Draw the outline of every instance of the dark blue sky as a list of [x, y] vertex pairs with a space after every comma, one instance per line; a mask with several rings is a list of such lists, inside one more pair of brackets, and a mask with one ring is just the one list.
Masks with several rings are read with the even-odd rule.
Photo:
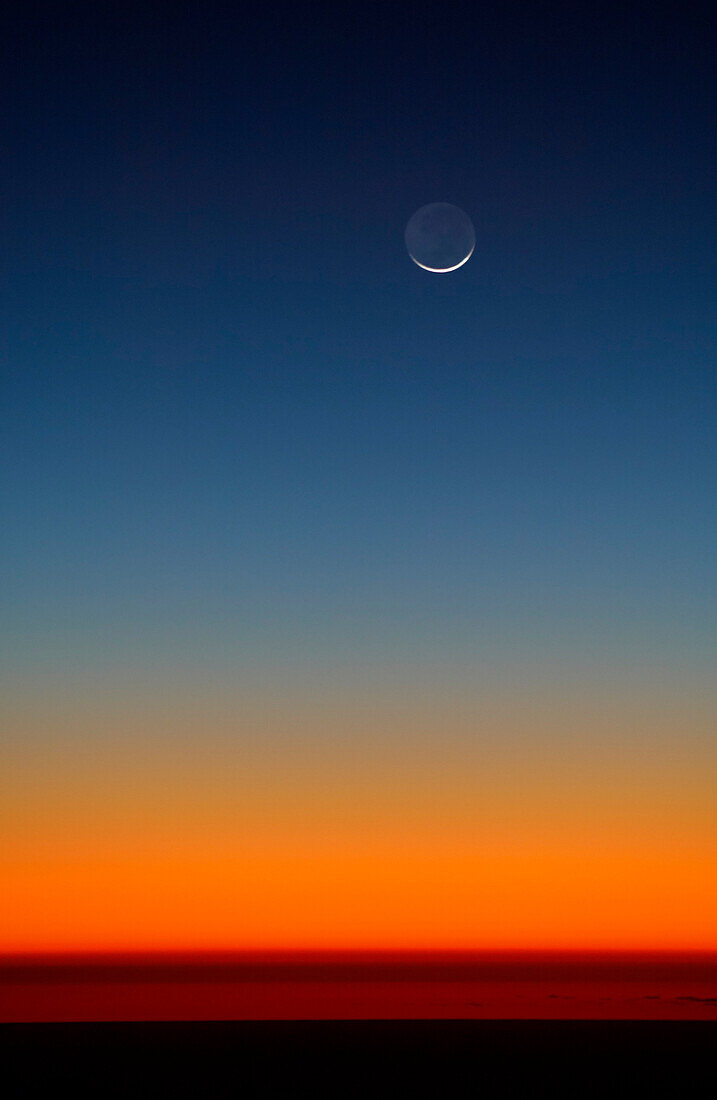
[[[696, 5], [502, 4], [168, 5], [7, 3], [3, 9], [1, 276], [3, 589], [10, 675], [171, 664], [236, 667], [397, 661], [470, 666], [477, 661], [624, 663], [710, 672], [715, 658], [717, 515], [717, 92], [714, 21]], [[405, 223], [418, 206], [453, 201], [472, 216], [478, 243], [469, 264], [448, 276], [431, 276], [411, 264], [402, 241]]]

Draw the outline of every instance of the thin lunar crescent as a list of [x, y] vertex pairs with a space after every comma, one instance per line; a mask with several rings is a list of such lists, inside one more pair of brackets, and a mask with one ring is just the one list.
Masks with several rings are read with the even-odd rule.
[[409, 256], [417, 266], [431, 273], [448, 273], [461, 267], [470, 259], [475, 247], [475, 233], [471, 220], [463, 210], [449, 203], [431, 203], [417, 210], [407, 224], [404, 236]]
[[447, 273], [456, 270], [465, 264], [471, 256], [474, 250], [475, 245], [474, 244], [466, 257], [458, 263], [453, 266], [444, 268], [431, 268], [419, 262], [415, 257], [411, 257], [418, 266], [427, 271], [434, 273]]

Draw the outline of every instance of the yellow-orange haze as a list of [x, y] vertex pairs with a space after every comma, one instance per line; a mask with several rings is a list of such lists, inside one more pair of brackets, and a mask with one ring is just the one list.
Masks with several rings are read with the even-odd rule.
[[0, 951], [291, 948], [717, 948], [717, 826], [714, 797], [716, 712], [710, 703], [561, 694], [561, 703], [533, 692], [505, 702], [506, 693], [343, 692], [329, 694], [196, 693], [98, 695], [76, 701], [12, 700], [5, 712], [11, 733], [2, 751], [2, 891]]

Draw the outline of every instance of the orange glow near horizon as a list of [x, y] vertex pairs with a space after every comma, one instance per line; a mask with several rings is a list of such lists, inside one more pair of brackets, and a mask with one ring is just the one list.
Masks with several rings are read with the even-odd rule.
[[717, 947], [713, 920], [717, 866], [640, 856], [526, 853], [449, 856], [443, 853], [365, 853], [283, 855], [195, 861], [172, 859], [82, 862], [72, 865], [26, 867], [9, 879], [1, 941], [3, 951], [224, 949], [237, 948], [435, 948], [603, 948], [704, 949]]
[[367, 698], [252, 704], [145, 706], [28, 707], [14, 711], [15, 739], [4, 747], [3, 854], [0, 952], [420, 949], [717, 950], [717, 850], [713, 785], [715, 751], [708, 709], [594, 702], [584, 697], [561, 709], [538, 700], [508, 705], [497, 699], [434, 704], [397, 698], [366, 703]]

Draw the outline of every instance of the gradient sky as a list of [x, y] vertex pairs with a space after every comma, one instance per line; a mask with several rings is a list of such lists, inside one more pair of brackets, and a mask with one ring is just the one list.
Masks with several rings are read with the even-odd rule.
[[[235, 947], [717, 947], [717, 449], [717, 103], [712, 22], [690, 3], [670, 14], [651, 6], [371, 4], [32, 5], [3, 5], [0, 321], [2, 368], [2, 823], [5, 902], [0, 910], [0, 950]], [[405, 254], [403, 227], [420, 205], [454, 201], [472, 216], [478, 242], [469, 264], [445, 277], [421, 272]]]

